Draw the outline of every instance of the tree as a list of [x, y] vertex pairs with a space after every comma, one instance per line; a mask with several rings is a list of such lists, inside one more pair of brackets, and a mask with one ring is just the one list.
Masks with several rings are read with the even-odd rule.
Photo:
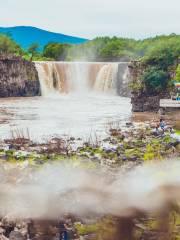
[[21, 54], [22, 50], [20, 46], [13, 40], [12, 41], [11, 37], [3, 34], [0, 34], [0, 53], [4, 53], [6, 54], [10, 53], [17, 54], [17, 55]]
[[179, 64], [176, 70], [176, 74], [175, 79], [177, 82], [180, 82], [180, 64]]
[[68, 48], [71, 46], [67, 44], [54, 43], [50, 43], [48, 44], [44, 47], [43, 54], [44, 57], [49, 58], [56, 60], [65, 60], [67, 53]]
[[179, 57], [180, 53], [180, 37], [176, 38], [172, 36], [170, 36], [169, 39], [159, 41], [159, 42], [149, 49], [144, 58], [143, 61], [146, 65], [154, 65], [158, 66], [162, 69], [167, 70], [169, 66], [173, 65], [176, 59]]
[[160, 69], [156, 66], [148, 66], [144, 72], [141, 77], [143, 82], [145, 86], [145, 90], [150, 94], [155, 94], [165, 91], [167, 87], [169, 78], [169, 74], [161, 69]]
[[38, 43], [35, 43], [31, 44], [31, 45], [28, 49], [28, 53], [32, 54], [31, 55], [30, 61], [32, 61], [34, 57], [38, 52], [39, 44]]

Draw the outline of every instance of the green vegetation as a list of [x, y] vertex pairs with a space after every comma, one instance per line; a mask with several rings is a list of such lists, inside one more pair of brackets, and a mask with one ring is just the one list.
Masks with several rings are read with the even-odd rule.
[[77, 45], [63, 44], [52, 42], [47, 44], [44, 48], [42, 52], [39, 51], [40, 47], [35, 42], [26, 50], [22, 49], [10, 36], [0, 34], [0, 52], [5, 53], [11, 53], [19, 55], [28, 60], [33, 61], [54, 60], [59, 61], [73, 61], [77, 60], [82, 61], [124, 61], [137, 60], [141, 63], [142, 69], [141, 75], [139, 77], [140, 81], [139, 83], [135, 82], [131, 87], [135, 90], [149, 93], [151, 95], [172, 91], [174, 81], [180, 81], [180, 66], [178, 66], [178, 62], [180, 55], [180, 35], [172, 34], [168, 36], [159, 36], [142, 40], [138, 40], [114, 37], [98, 37], [86, 43]]
[[176, 75], [175, 80], [179, 79], [178, 78], [178, 73], [179, 69], [176, 70], [179, 57], [180, 57], [180, 40], [179, 36], [173, 35], [172, 35], [164, 37], [160, 37], [158, 41], [154, 41], [157, 42], [149, 49], [147, 51], [143, 58], [141, 60], [144, 70], [141, 77], [143, 83], [145, 87], [145, 92], [147, 92], [151, 95], [152, 94], [156, 94], [164, 92], [170, 92], [173, 88], [174, 73], [176, 72]]
[[147, 128], [140, 129], [135, 129], [125, 137], [123, 133], [120, 129], [110, 129], [108, 138], [96, 143], [90, 142], [84, 142], [75, 150], [73, 150], [74, 139], [62, 140], [64, 139], [56, 139], [45, 144], [37, 145], [27, 139], [19, 138], [5, 141], [12, 146], [10, 150], [2, 149], [0, 151], [0, 160], [4, 160], [12, 162], [22, 162], [26, 161], [33, 165], [40, 165], [47, 162], [67, 162], [77, 166], [81, 165], [82, 167], [90, 169], [96, 169], [99, 164], [109, 165], [112, 167], [122, 166], [127, 162], [133, 162], [137, 164], [143, 163], [144, 161], [159, 160], [165, 159], [174, 155], [180, 156], [180, 145], [175, 139], [171, 138], [168, 132], [164, 135], [156, 137], [152, 134], [151, 129]]
[[151, 65], [155, 65], [164, 70], [167, 70], [168, 67], [174, 64], [174, 61], [179, 58], [180, 54], [180, 37], [175, 35], [171, 35], [163, 38], [160, 37], [159, 40], [152, 45], [151, 46], [150, 50], [149, 48], [148, 50], [143, 58], [143, 62], [146, 64]]
[[13, 53], [11, 54], [21, 55], [23, 51], [19, 45], [14, 41], [10, 38], [12, 37], [6, 35], [0, 34], [0, 53], [4, 53], [6, 54]]
[[43, 56], [42, 53], [38, 52], [38, 48], [39, 48], [38, 44], [34, 43], [31, 45], [27, 51], [21, 48], [21, 46], [16, 43], [11, 37], [11, 36], [3, 34], [0, 34], [0, 54], [12, 54], [18, 56], [20, 56], [27, 60], [32, 61], [51, 60], [53, 59], [49, 59]]
[[176, 74], [175, 79], [177, 82], [180, 82], [180, 64], [179, 64], [176, 70]]
[[167, 71], [162, 70], [164, 69], [159, 68], [156, 66], [147, 66], [141, 77], [142, 82], [145, 86], [146, 90], [149, 94], [160, 93], [166, 90], [168, 85], [168, 81], [170, 80], [170, 77]]
[[143, 61], [143, 63], [153, 65], [157, 65], [164, 68], [164, 71], [169, 66], [173, 64], [175, 59], [180, 56], [180, 36], [178, 35], [172, 34], [168, 36], [158, 36], [153, 38], [149, 38], [144, 40], [138, 40], [122, 38], [112, 37], [113, 38], [105, 37], [99, 37], [95, 39], [84, 44], [73, 46], [69, 49], [67, 57], [71, 60], [81, 59], [85, 59], [93, 61], [102, 61], [131, 60], [137, 59]]
[[65, 60], [67, 56], [68, 49], [70, 48], [70, 45], [66, 44], [54, 43], [50, 43], [48, 44], [44, 47], [43, 54], [44, 57], [56, 60]]
[[68, 60], [77, 60], [100, 61], [114, 61], [118, 60], [123, 59], [128, 61], [131, 57], [135, 56], [135, 51], [136, 41], [132, 39], [128, 39], [113, 37], [114, 38], [104, 37], [99, 37], [95, 39], [84, 44], [73, 46], [69, 49], [67, 57]]
[[[43, 51], [39, 53], [42, 58], [50, 58], [53, 60], [75, 60], [104, 61], [112, 61], [124, 59], [125, 60], [141, 59], [145, 64], [154, 65], [161, 67], [165, 70], [174, 63], [174, 60], [178, 58], [180, 54], [180, 36], [178, 35], [172, 34], [168, 36], [159, 36], [142, 40], [137, 40], [124, 38], [112, 37], [98, 37], [94, 39], [83, 44], [76, 45], [64, 44], [57, 43], [53, 42], [49, 43], [45, 46]], [[0, 41], [1, 51], [5, 52], [18, 53], [19, 50], [23, 51], [23, 53], [27, 53], [35, 55], [37, 54], [39, 46], [35, 43], [32, 44], [27, 51], [21, 49], [21, 47], [12, 40], [10, 36], [1, 34], [0, 37]]]
[[77, 233], [78, 236], [83, 236], [90, 235], [91, 237], [91, 234], [94, 238], [91, 239], [101, 240], [103, 239], [105, 240], [112, 239], [112, 238], [116, 233], [116, 220], [111, 217], [106, 217], [93, 224], [87, 225], [80, 223], [75, 223], [75, 229]]
[[33, 61], [32, 60], [36, 55], [38, 51], [39, 45], [37, 43], [33, 43], [28, 49], [28, 53], [32, 54], [31, 55], [31, 59], [29, 60]]

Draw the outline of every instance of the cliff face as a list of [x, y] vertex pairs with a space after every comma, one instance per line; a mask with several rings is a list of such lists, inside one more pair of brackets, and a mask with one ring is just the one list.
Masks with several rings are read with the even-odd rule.
[[40, 86], [37, 71], [33, 62], [26, 61], [19, 57], [11, 56], [0, 56], [0, 97], [8, 97], [29, 96], [35, 96], [40, 95]]
[[132, 86], [131, 95], [132, 111], [135, 112], [145, 112], [147, 111], [152, 112], [157, 111], [159, 110], [160, 102], [160, 95], [149, 95], [147, 91], [144, 91], [143, 87], [142, 89], [142, 84], [140, 78], [141, 74], [142, 74], [144, 69], [140, 62], [136, 61], [133, 61], [129, 66], [131, 78], [131, 82]]

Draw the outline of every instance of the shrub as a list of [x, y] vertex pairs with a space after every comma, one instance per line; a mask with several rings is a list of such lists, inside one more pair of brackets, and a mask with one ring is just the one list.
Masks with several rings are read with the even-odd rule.
[[158, 68], [157, 66], [148, 66], [144, 72], [141, 77], [146, 89], [150, 94], [159, 93], [163, 91], [167, 88], [169, 78], [169, 74], [163, 70]]

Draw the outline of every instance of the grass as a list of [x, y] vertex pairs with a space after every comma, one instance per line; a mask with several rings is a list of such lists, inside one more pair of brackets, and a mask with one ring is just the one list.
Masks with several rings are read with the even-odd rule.
[[180, 130], [175, 130], [175, 133], [179, 135], [180, 135]]

